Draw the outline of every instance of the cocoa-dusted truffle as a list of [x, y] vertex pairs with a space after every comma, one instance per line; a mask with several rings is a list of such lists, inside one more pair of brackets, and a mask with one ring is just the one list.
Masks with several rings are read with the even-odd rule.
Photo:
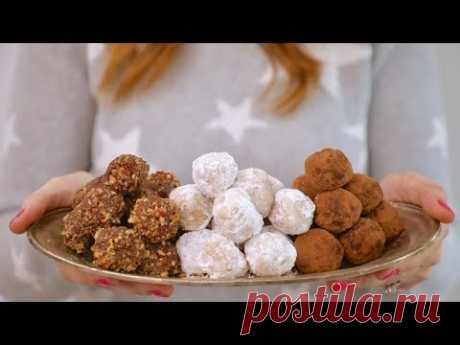
[[383, 192], [378, 182], [372, 178], [368, 176], [361, 174], [354, 174], [352, 179], [344, 188], [356, 196], [360, 200], [363, 207], [363, 212], [366, 214], [379, 205], [383, 199]]
[[299, 271], [303, 273], [313, 273], [337, 270], [340, 268], [344, 254], [344, 250], [340, 242], [332, 234], [325, 230], [320, 228], [313, 228], [306, 233], [297, 237], [294, 243], [297, 253], [296, 266]]
[[150, 174], [147, 178], [145, 182], [142, 187], [142, 191], [147, 194], [144, 196], [148, 196], [150, 192], [151, 193], [155, 193], [159, 196], [165, 198], [169, 197], [170, 192], [181, 185], [181, 182], [179, 181], [174, 173], [165, 171], [157, 171], [157, 172]]
[[378, 258], [383, 254], [385, 243], [385, 234], [380, 225], [376, 222], [370, 219], [365, 218], [361, 218], [357, 224], [352, 227], [349, 231], [340, 236], [339, 241], [343, 246], [346, 260], [353, 264], [358, 265], [363, 264]]
[[349, 192], [343, 189], [338, 189], [333, 191], [322, 192], [315, 197], [316, 211], [314, 220], [317, 225], [336, 234], [340, 233], [350, 228], [359, 220], [362, 210], [362, 205], [358, 198]]
[[132, 211], [128, 221], [138, 233], [154, 243], [158, 243], [176, 236], [180, 223], [180, 212], [178, 208], [171, 200], [157, 197], [155, 198], [141, 198], [137, 200]]
[[104, 183], [105, 175], [101, 175], [93, 179], [80, 189], [75, 195], [73, 199], [72, 206], [72, 208], [74, 208], [81, 202], [84, 197], [88, 192], [90, 190], [96, 187], [100, 187], [104, 185]]
[[315, 199], [314, 198], [317, 194], [321, 192], [321, 189], [314, 183], [312, 179], [304, 175], [300, 175], [302, 176], [299, 176], [294, 180], [292, 184], [292, 188], [299, 190], [302, 192], [311, 199]]
[[143, 260], [138, 269], [139, 274], [151, 276], [168, 277], [177, 275], [181, 272], [180, 265], [180, 259], [177, 252], [176, 247], [174, 244], [167, 241], [164, 241], [158, 244], [146, 244], [146, 248], [148, 249], [148, 255]]
[[123, 154], [114, 159], [109, 165], [106, 172], [105, 184], [117, 192], [126, 193], [132, 193], [136, 192], [147, 178], [149, 167], [148, 163], [141, 158], [130, 154]]
[[386, 240], [391, 240], [399, 236], [404, 229], [402, 222], [397, 211], [390, 203], [386, 201], [382, 201], [381, 204], [371, 211], [369, 218], [379, 223], [385, 233]]
[[310, 155], [305, 161], [305, 175], [312, 180], [315, 185], [322, 191], [333, 190], [341, 187], [348, 183], [353, 178], [353, 172], [351, 164], [343, 152], [336, 149], [327, 148]]
[[132, 272], [136, 270], [143, 261], [148, 253], [142, 240], [136, 231], [121, 226], [119, 227], [113, 227], [98, 229], [94, 235], [95, 242], [91, 249], [93, 253], [93, 263], [97, 266], [102, 268], [120, 272]]

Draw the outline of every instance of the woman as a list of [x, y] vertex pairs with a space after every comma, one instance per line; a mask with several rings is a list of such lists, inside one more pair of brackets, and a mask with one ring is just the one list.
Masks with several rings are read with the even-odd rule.
[[[1, 103], [3, 124], [0, 183], [0, 210], [4, 223], [18, 205], [23, 205], [9, 223], [12, 233], [21, 234], [47, 210], [68, 205], [77, 190], [95, 174], [101, 173], [110, 160], [120, 153], [135, 153], [147, 159], [153, 169], [173, 170], [184, 183], [191, 182], [191, 163], [194, 158], [209, 151], [227, 151], [235, 157], [241, 167], [260, 167], [288, 185], [302, 170], [303, 160], [307, 154], [324, 147], [338, 147], [348, 155], [355, 169], [380, 179], [386, 198], [419, 204], [430, 215], [446, 224], [453, 222], [454, 216], [441, 186], [447, 187], [447, 152], [444, 123], [434, 64], [429, 49], [421, 45], [313, 44], [177, 44], [111, 45], [105, 51], [89, 49], [84, 45], [59, 44], [55, 45], [12, 45], [3, 47]], [[84, 274], [68, 267], [59, 267], [59, 273], [71, 283], [66, 283], [50, 270], [51, 263], [12, 236], [2, 234], [2, 277], [0, 292], [4, 299], [65, 299], [69, 300], [111, 298], [112, 291], [129, 296], [135, 294], [178, 299], [245, 300], [247, 290], [240, 288], [213, 289], [212, 294], [202, 288], [179, 288], [125, 283]], [[397, 281], [401, 289], [409, 289], [426, 280], [440, 257], [442, 243], [437, 243], [425, 255], [383, 272], [357, 279], [361, 288], [390, 286]], [[447, 286], [437, 279], [433, 288], [424, 287], [429, 293]]]

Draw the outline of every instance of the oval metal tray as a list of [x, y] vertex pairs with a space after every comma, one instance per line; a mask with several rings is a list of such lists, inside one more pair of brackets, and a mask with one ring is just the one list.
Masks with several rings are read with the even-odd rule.
[[169, 278], [151, 277], [133, 274], [120, 273], [98, 268], [82, 256], [76, 254], [64, 246], [63, 239], [61, 235], [62, 227], [62, 219], [69, 209], [61, 209], [50, 212], [30, 227], [28, 234], [29, 240], [34, 247], [46, 255], [58, 261], [94, 275], [121, 280], [142, 283], [199, 286], [239, 286], [298, 283], [307, 282], [320, 282], [338, 280], [345, 280], [383, 270], [424, 251], [441, 236], [441, 225], [422, 211], [419, 207], [408, 204], [394, 202], [393, 205], [397, 208], [405, 228], [400, 237], [388, 245], [383, 256], [371, 262], [358, 266], [327, 272], [308, 274], [302, 274], [293, 272], [279, 277], [256, 277], [250, 276], [233, 279], [185, 278]]

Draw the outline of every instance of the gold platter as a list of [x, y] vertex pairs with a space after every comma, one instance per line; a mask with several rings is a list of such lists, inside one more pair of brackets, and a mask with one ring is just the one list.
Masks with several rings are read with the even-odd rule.
[[280, 277], [253, 277], [249, 276], [235, 279], [183, 278], [168, 278], [152, 277], [114, 272], [98, 268], [91, 264], [87, 259], [74, 253], [64, 246], [61, 234], [62, 226], [62, 219], [69, 209], [56, 210], [49, 213], [30, 227], [28, 234], [28, 238], [32, 245], [38, 250], [61, 263], [67, 264], [81, 270], [94, 275], [115, 279], [140, 283], [198, 286], [238, 286], [297, 283], [308, 282], [320, 282], [338, 280], [348, 280], [358, 276], [365, 275], [391, 267], [413, 256], [420, 254], [441, 237], [441, 225], [422, 211], [419, 207], [408, 204], [394, 202], [393, 205], [398, 211], [406, 230], [402, 233], [400, 237], [388, 245], [383, 256], [371, 262], [358, 266], [340, 269], [335, 271], [310, 274], [299, 274], [294, 272]]

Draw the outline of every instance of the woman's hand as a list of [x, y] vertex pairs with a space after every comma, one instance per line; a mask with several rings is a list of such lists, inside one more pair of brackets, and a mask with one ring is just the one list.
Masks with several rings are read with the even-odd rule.
[[[19, 212], [11, 221], [9, 226], [12, 232], [19, 234], [26, 232], [30, 225], [42, 217], [46, 212], [57, 208], [66, 207], [70, 207], [74, 196], [77, 191], [93, 178], [88, 172], [77, 172], [67, 175], [53, 178], [40, 188], [27, 197], [23, 203], [22, 208]], [[169, 297], [173, 291], [173, 286], [131, 283], [99, 277], [85, 273], [66, 265], [59, 264], [58, 268], [64, 278], [72, 282], [92, 286], [100, 286], [111, 290], [115, 292], [128, 292], [141, 295], [149, 295], [163, 297]]]
[[381, 287], [390, 285], [394, 282], [399, 281], [399, 289], [404, 290], [412, 288], [430, 277], [433, 266], [439, 262], [441, 256], [442, 242], [448, 232], [447, 225], [453, 222], [455, 215], [453, 211], [448, 205], [443, 188], [432, 181], [416, 173], [408, 172], [409, 173], [394, 174], [386, 176], [380, 183], [386, 200], [406, 202], [420, 206], [428, 214], [442, 223], [442, 230], [443, 234], [440, 239], [421, 255], [419, 255], [405, 261], [396, 267], [373, 274], [360, 277], [352, 282], [338, 282], [343, 290], [348, 283], [357, 283], [358, 288], [370, 288]]

